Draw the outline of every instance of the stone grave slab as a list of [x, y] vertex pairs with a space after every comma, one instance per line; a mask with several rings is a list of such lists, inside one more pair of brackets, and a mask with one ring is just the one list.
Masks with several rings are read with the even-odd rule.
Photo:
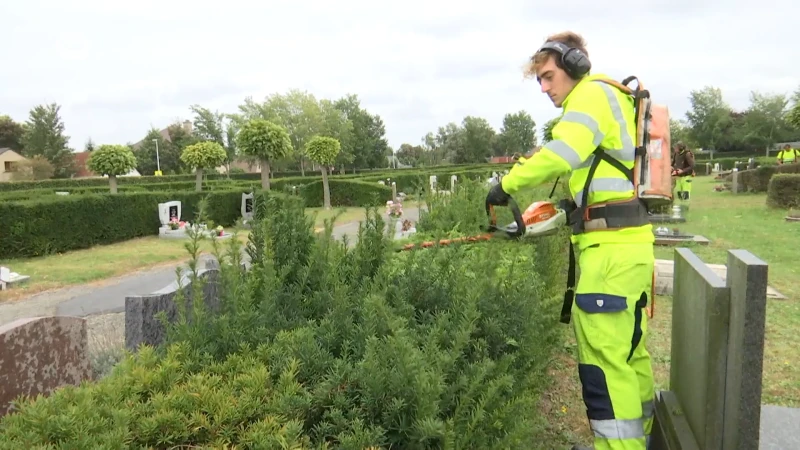
[[250, 193], [242, 193], [241, 206], [241, 215], [244, 221], [248, 222], [253, 220], [254, 216], [254, 193], [252, 192]]
[[24, 275], [11, 271], [9, 267], [0, 266], [0, 290], [8, 289], [14, 285], [23, 283], [29, 280], [31, 276]]
[[78, 385], [84, 380], [91, 379], [91, 368], [88, 350], [88, 343], [86, 323], [82, 318], [62, 316], [25, 318], [0, 326], [0, 395], [0, 417], [10, 412], [11, 402], [19, 395], [35, 396], [39, 394], [47, 395], [57, 388], [67, 385]]
[[[192, 306], [191, 291], [191, 280], [188, 273], [182, 275], [180, 284], [176, 281], [158, 291], [145, 295], [129, 296], [125, 297], [125, 345], [128, 350], [135, 351], [140, 344], [155, 346], [161, 345], [166, 337], [166, 331], [162, 323], [156, 316], [159, 312], [164, 311], [168, 322], [173, 324], [178, 318], [178, 309], [176, 299], [182, 285], [187, 312], [191, 311]], [[207, 260], [205, 269], [198, 270], [198, 277], [205, 281], [203, 288], [203, 298], [207, 309], [212, 313], [218, 311], [219, 305], [218, 287], [219, 263], [215, 260]], [[191, 320], [191, 314], [187, 313], [187, 320]]]
[[760, 425], [759, 429], [760, 435], [759, 450], [773, 450], [800, 449], [800, 408], [794, 408], [770, 405], [762, 405]]
[[768, 264], [745, 250], [728, 250], [727, 271], [731, 274], [725, 281], [730, 293], [727, 352], [727, 367], [724, 381], [725, 389], [724, 426], [722, 449], [758, 448], [762, 389], [762, 376], [767, 296]]
[[652, 214], [649, 218], [650, 223], [656, 224], [657, 223], [685, 223], [687, 218], [683, 217], [674, 217], [670, 214]]
[[689, 249], [678, 248], [675, 255], [675, 291], [673, 306], [670, 381], [669, 385], [700, 448], [706, 450], [722, 450], [726, 388], [725, 384], [728, 352], [730, 290], [723, 280], [708, 267]]
[[702, 235], [662, 235], [656, 234], [654, 244], [664, 246], [673, 246], [692, 243], [699, 245], [708, 245], [711, 241]]
[[[656, 277], [655, 290], [657, 295], [673, 295], [674, 261], [661, 259], [656, 259], [654, 268]], [[720, 264], [705, 264], [709, 268], [722, 279], [726, 281], [727, 271], [727, 266]], [[766, 289], [768, 298], [783, 300], [788, 298], [773, 287], [767, 285]]]

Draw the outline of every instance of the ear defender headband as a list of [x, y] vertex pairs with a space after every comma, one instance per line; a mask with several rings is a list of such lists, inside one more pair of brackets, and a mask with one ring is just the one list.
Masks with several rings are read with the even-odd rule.
[[591, 67], [591, 63], [587, 56], [579, 49], [570, 47], [562, 43], [554, 41], [547, 41], [536, 53], [546, 50], [552, 50], [558, 53], [560, 57], [561, 66], [570, 77], [577, 80], [589, 73]]

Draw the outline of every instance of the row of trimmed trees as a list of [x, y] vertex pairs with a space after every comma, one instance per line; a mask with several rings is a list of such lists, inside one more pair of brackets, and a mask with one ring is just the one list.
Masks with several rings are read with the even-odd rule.
[[[262, 189], [270, 190], [270, 167], [271, 163], [288, 158], [292, 155], [293, 149], [289, 134], [284, 127], [263, 119], [252, 119], [244, 124], [236, 136], [236, 144], [244, 154], [260, 162]], [[122, 145], [102, 145], [92, 153], [86, 165], [94, 173], [108, 176], [111, 193], [117, 193], [117, 176], [125, 175], [136, 167], [137, 161], [130, 147]], [[213, 169], [225, 163], [227, 155], [223, 147], [215, 141], [203, 141], [186, 147], [180, 157], [182, 162], [196, 170], [196, 191], [202, 191], [203, 169]], [[308, 141], [305, 147], [307, 156], [320, 166], [323, 180], [324, 208], [331, 209], [328, 176], [328, 168], [332, 166], [341, 149], [341, 143], [335, 138], [317, 135]]]

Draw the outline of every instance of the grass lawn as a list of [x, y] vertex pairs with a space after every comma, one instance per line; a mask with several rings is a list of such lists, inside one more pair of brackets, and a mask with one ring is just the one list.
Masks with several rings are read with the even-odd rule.
[[[729, 192], [714, 192], [713, 188], [718, 182], [711, 177], [694, 178], [691, 204], [686, 223], [671, 226], [695, 234], [701, 234], [712, 242], [707, 246], [688, 245], [705, 263], [726, 264], [728, 249], [746, 249], [769, 264], [769, 285], [787, 296], [787, 300], [768, 299], [764, 367], [763, 403], [800, 407], [800, 352], [797, 341], [800, 330], [800, 267], [799, 251], [800, 223], [785, 222], [786, 210], [772, 210], [766, 206], [766, 194], [733, 194]], [[571, 326], [563, 328], [567, 338], [566, 351], [551, 368], [554, 381], [542, 406], [550, 419], [554, 444], [564, 444], [577, 441], [590, 442], [591, 436], [585, 414], [577, 372], [576, 356]], [[668, 389], [669, 377], [672, 297], [657, 296], [654, 317], [649, 323], [650, 331], [648, 346], [653, 360], [657, 389]], [[656, 246], [657, 259], [673, 259], [674, 248]]]
[[[9, 267], [12, 271], [31, 276], [30, 280], [11, 289], [0, 292], [0, 302], [18, 300], [37, 293], [52, 289], [98, 282], [110, 278], [127, 274], [135, 271], [167, 264], [173, 265], [189, 259], [182, 240], [161, 239], [156, 236], [149, 236], [118, 243], [42, 257], [5, 260], [0, 260], [0, 265]], [[315, 217], [315, 229], [321, 229], [324, 225], [324, 220], [333, 218], [337, 214], [336, 224], [363, 220], [365, 212], [364, 208], [349, 208], [325, 210], [321, 208], [307, 208], [308, 217]], [[247, 230], [239, 230], [239, 237], [245, 242], [249, 234]], [[211, 252], [211, 242], [206, 241], [203, 245], [203, 252]]]

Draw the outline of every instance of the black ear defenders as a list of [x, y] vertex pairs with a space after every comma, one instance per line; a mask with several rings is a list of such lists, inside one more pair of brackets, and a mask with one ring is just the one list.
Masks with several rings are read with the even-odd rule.
[[560, 65], [570, 77], [576, 80], [589, 73], [591, 67], [591, 63], [587, 56], [579, 49], [570, 47], [562, 43], [554, 41], [547, 41], [536, 53], [546, 50], [553, 50], [560, 54]]

